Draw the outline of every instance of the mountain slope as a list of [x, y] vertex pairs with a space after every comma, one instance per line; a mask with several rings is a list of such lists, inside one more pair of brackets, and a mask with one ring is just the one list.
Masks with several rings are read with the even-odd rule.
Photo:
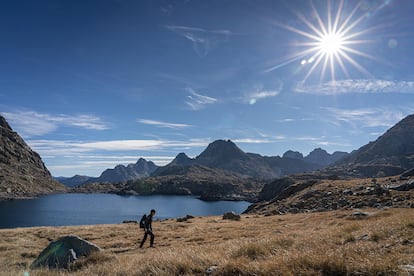
[[[277, 179], [264, 186], [258, 197], [259, 202], [249, 207], [248, 212], [259, 212], [269, 214], [276, 214], [288, 212], [301, 212], [334, 210], [340, 208], [352, 209], [366, 207], [376, 208], [391, 207], [414, 207], [412, 201], [414, 197], [413, 183], [414, 153], [414, 115], [410, 115], [399, 122], [376, 140], [364, 146], [342, 159], [336, 164], [317, 173], [297, 175]], [[369, 177], [365, 180], [361, 177]]]
[[66, 187], [54, 180], [38, 154], [32, 150], [18, 134], [12, 130], [10, 126], [7, 122], [4, 117], [0, 116], [0, 199], [6, 199], [30, 197], [51, 193], [62, 192], [66, 191]]
[[367, 177], [383, 176], [396, 175], [401, 173], [406, 170], [414, 167], [414, 115], [410, 115], [403, 119], [376, 140], [377, 141], [371, 142], [350, 154], [349, 156], [340, 161], [337, 165], [348, 168], [350, 170], [357, 172], [359, 175]]

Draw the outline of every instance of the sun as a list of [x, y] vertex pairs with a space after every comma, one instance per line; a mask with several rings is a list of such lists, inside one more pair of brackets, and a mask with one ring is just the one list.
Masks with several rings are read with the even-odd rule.
[[311, 14], [306, 16], [299, 12], [295, 12], [298, 18], [304, 25], [303, 29], [275, 22], [274, 23], [279, 26], [301, 36], [303, 41], [297, 42], [293, 46], [303, 49], [287, 57], [282, 63], [267, 69], [265, 72], [269, 72], [291, 63], [299, 61], [300, 65], [309, 68], [304, 78], [303, 83], [314, 73], [319, 70], [320, 74], [319, 78], [321, 82], [328, 79], [334, 82], [339, 71], [349, 78], [349, 66], [366, 75], [372, 76], [356, 59], [361, 57], [376, 60], [376, 58], [357, 49], [358, 45], [364, 44], [373, 42], [372, 41], [361, 38], [373, 29], [363, 29], [359, 26], [367, 18], [367, 14], [361, 11], [361, 2], [357, 2], [356, 6], [345, 12], [344, 4], [345, 0], [333, 1], [336, 5], [335, 10], [332, 9], [331, 1], [327, 0], [326, 11], [326, 15], [321, 17], [321, 12], [311, 3]]
[[319, 47], [321, 52], [325, 55], [335, 55], [341, 53], [344, 43], [343, 37], [339, 34], [333, 33], [328, 33], [320, 38], [319, 44], [318, 47]]

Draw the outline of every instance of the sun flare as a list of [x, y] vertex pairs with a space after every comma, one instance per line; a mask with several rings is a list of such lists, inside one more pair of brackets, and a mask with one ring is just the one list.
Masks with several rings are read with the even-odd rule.
[[314, 73], [319, 69], [321, 82], [327, 79], [335, 82], [337, 74], [341, 73], [349, 78], [348, 65], [349, 65], [365, 75], [372, 76], [357, 60], [356, 57], [362, 57], [377, 60], [372, 56], [355, 48], [359, 45], [372, 42], [360, 38], [373, 29], [361, 29], [360, 26], [363, 20], [367, 17], [365, 12], [361, 12], [361, 3], [358, 4], [349, 11], [345, 12], [344, 4], [345, 0], [336, 1], [332, 1], [336, 4], [334, 12], [331, 6], [331, 1], [327, 0], [326, 15], [322, 16], [319, 10], [311, 3], [311, 14], [307, 16], [295, 10], [295, 12], [300, 22], [304, 23], [304, 28], [300, 28], [275, 22], [275, 24], [281, 27], [299, 35], [303, 38], [300, 42], [297, 42], [293, 45], [304, 49], [291, 55], [282, 63], [265, 70], [265, 72], [269, 72], [299, 60], [300, 66], [309, 68], [306, 74], [303, 81], [304, 82]]
[[323, 54], [328, 55], [339, 54], [342, 49], [344, 42], [343, 38], [340, 34], [332, 33], [328, 33], [320, 38], [319, 44], [318, 46]]

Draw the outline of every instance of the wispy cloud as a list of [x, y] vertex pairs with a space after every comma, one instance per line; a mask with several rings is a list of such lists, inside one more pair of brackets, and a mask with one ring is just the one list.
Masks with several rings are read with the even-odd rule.
[[256, 138], [244, 138], [236, 139], [232, 140], [233, 142], [243, 144], [267, 144], [276, 142], [285, 138], [279, 137], [281, 139], [274, 139]]
[[75, 174], [86, 174], [92, 176], [97, 176], [101, 174], [105, 169], [112, 168], [120, 164], [127, 165], [132, 163], [136, 163], [139, 158], [143, 158], [148, 161], [152, 161], [156, 164], [160, 166], [166, 165], [171, 162], [175, 158], [172, 156], [156, 156], [158, 155], [150, 156], [152, 155], [144, 156], [116, 156], [94, 155], [89, 156], [77, 156], [71, 159], [70, 163], [66, 162], [54, 163], [53, 165], [49, 165], [48, 169], [52, 171], [54, 175], [64, 175], [71, 176]]
[[285, 118], [286, 119], [281, 119], [275, 120], [275, 122], [282, 123], [289, 123], [301, 121], [303, 122], [304, 121], [313, 121], [316, 119], [312, 118]]
[[63, 156], [78, 155], [83, 153], [100, 152], [111, 152], [134, 151], [155, 151], [168, 148], [205, 147], [211, 140], [199, 139], [191, 139], [187, 141], [161, 140], [153, 140], [149, 139], [147, 140], [119, 140], [97, 141], [85, 141], [63, 140], [27, 140], [28, 144], [42, 156]]
[[348, 80], [341, 80], [325, 82], [318, 85], [307, 85], [303, 83], [299, 83], [295, 88], [295, 91], [299, 93], [326, 95], [348, 94], [351, 93], [399, 93], [414, 94], [414, 81], [392, 81], [386, 80], [364, 79], [358, 79], [354, 80], [350, 79]]
[[167, 25], [166, 28], [171, 31], [187, 39], [192, 42], [194, 51], [201, 57], [208, 55], [208, 53], [220, 43], [227, 41], [229, 36], [232, 35], [232, 32], [228, 30], [208, 30], [200, 28], [181, 26]]
[[[126, 164], [135, 163], [141, 157], [154, 162], [159, 165], [166, 165], [174, 158], [171, 153], [184, 151], [184, 150], [196, 148], [204, 148], [213, 140], [209, 139], [192, 139], [180, 141], [176, 140], [119, 140], [97, 141], [56, 140], [26, 140], [29, 146], [41, 155], [53, 175], [72, 175], [77, 174], [98, 175], [105, 169], [113, 167], [119, 164]], [[159, 152], [167, 152], [168, 156], [162, 156]], [[151, 152], [155, 153], [153, 156]], [[127, 153], [127, 155], [122, 154]]]
[[146, 119], [138, 119], [137, 121], [140, 123], [149, 125], [153, 125], [159, 127], [164, 128], [179, 129], [192, 127], [192, 125], [176, 123], [172, 123], [159, 121]]
[[275, 90], [271, 91], [258, 91], [250, 93], [247, 97], [248, 102], [252, 105], [256, 103], [259, 100], [271, 97], [275, 97], [275, 96], [279, 95], [280, 91], [278, 90]]
[[6, 112], [2, 112], [2, 114], [21, 135], [25, 137], [41, 136], [54, 131], [58, 129], [59, 126], [68, 126], [93, 130], [104, 130], [109, 129], [108, 125], [100, 118], [92, 115], [81, 114], [81, 115], [51, 114], [41, 113], [34, 111], [21, 111]]
[[333, 119], [331, 122], [337, 125], [342, 122], [350, 124], [355, 126], [366, 127], [391, 127], [410, 113], [409, 111], [393, 110], [386, 108], [371, 108], [351, 109], [325, 108], [323, 108], [329, 112], [329, 116]]
[[205, 105], [212, 104], [216, 103], [218, 100], [214, 98], [199, 94], [194, 89], [190, 88], [186, 88], [186, 89], [190, 94], [191, 95], [187, 95], [186, 102], [187, 105], [193, 110], [198, 110], [203, 109]]

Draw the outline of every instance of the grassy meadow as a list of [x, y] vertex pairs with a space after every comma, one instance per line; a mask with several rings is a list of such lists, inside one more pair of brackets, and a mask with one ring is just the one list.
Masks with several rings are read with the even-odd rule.
[[[58, 227], [42, 227], [7, 229], [0, 230], [0, 275], [169, 275], [206, 275], [206, 270], [214, 266], [212, 275], [413, 275], [404, 268], [405, 265], [414, 265], [414, 209], [363, 210], [371, 215], [362, 219], [352, 218], [353, 211], [334, 211], [318, 213], [277, 215], [273, 216], [243, 215], [241, 221], [232, 221], [224, 220], [220, 217], [198, 217], [182, 223], [172, 219], [152, 223], [156, 237], [155, 248], [148, 248], [149, 242], [141, 250], [138, 245], [143, 233], [136, 224], [105, 225]], [[28, 268], [37, 255], [52, 241], [69, 234], [79, 236], [100, 246], [103, 250], [87, 258], [82, 259], [73, 264], [69, 270], [32, 270]]]

